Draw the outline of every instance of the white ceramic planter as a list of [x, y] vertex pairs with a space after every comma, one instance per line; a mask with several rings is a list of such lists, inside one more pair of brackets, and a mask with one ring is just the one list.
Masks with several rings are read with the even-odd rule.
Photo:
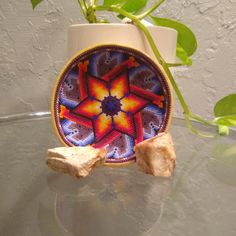
[[[153, 53], [145, 37], [141, 31], [135, 26], [131, 24], [126, 24], [82, 24], [72, 25], [69, 27], [68, 38], [68, 54], [69, 58], [78, 52], [85, 49], [93, 46], [107, 43], [114, 44], [118, 44], [132, 47], [147, 53], [155, 60]], [[169, 28], [150, 25], [148, 27], [162, 56], [167, 62], [171, 63], [175, 62], [176, 47], [177, 37], [177, 32], [174, 30]]]

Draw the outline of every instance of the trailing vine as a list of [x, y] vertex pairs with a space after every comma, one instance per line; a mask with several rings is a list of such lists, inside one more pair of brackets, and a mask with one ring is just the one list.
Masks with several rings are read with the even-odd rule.
[[[181, 23], [170, 19], [154, 17], [150, 15], [166, 0], [160, 0], [153, 4], [151, 7], [144, 11], [143, 10], [149, 0], [104, 0], [102, 4], [98, 4], [99, 1], [95, 0], [85, 1], [87, 0], [78, 0], [79, 5], [86, 20], [90, 23], [110, 23], [107, 19], [99, 19], [96, 14], [98, 11], [111, 12], [116, 14], [119, 19], [126, 17], [128, 19], [141, 30], [147, 39], [158, 62], [162, 66], [168, 77], [182, 107], [187, 126], [193, 133], [203, 135], [201, 136], [209, 137], [209, 135], [200, 132], [192, 126], [192, 121], [196, 121], [206, 125], [217, 126], [220, 134], [225, 135], [229, 134], [229, 127], [236, 126], [236, 94], [231, 94], [225, 97], [216, 103], [214, 110], [215, 120], [207, 120], [195, 114], [191, 111], [182, 94], [170, 70], [171, 67], [186, 65], [190, 66], [192, 63], [190, 56], [193, 55], [197, 48], [197, 41], [195, 35], [188, 27]], [[176, 55], [180, 59], [181, 63], [170, 64], [164, 60], [155, 44], [155, 43], [147, 27], [142, 20], [147, 17], [150, 17], [154, 24], [175, 29], [178, 33], [178, 38]], [[42, 0], [31, 0], [34, 9]]]

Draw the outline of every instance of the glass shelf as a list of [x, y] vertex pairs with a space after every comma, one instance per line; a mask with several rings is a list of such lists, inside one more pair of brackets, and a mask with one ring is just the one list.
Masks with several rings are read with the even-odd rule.
[[[74, 235], [85, 236], [142, 236], [155, 236], [159, 235], [170, 236], [196, 235], [209, 236], [236, 235], [236, 132], [232, 131], [229, 137], [203, 138], [192, 134], [186, 129], [184, 120], [178, 119], [173, 119], [171, 130], [177, 151], [177, 164], [174, 177], [168, 179], [164, 179], [147, 175], [139, 171], [135, 164], [122, 168], [98, 167], [89, 177], [78, 180], [69, 176], [55, 173], [46, 167], [45, 160], [47, 148], [61, 146], [51, 127], [50, 112], [41, 112], [16, 115], [5, 117], [0, 117], [0, 125], [1, 129], [0, 138], [1, 159], [0, 166], [0, 184], [1, 188], [0, 201], [0, 235], [7, 236], [21, 235], [48, 236]], [[215, 133], [215, 129], [198, 124], [195, 124], [199, 130]]]

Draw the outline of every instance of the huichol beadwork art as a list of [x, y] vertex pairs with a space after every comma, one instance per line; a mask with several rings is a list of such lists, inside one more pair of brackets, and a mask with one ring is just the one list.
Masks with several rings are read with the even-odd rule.
[[60, 76], [57, 83], [53, 101], [54, 118], [57, 131], [64, 143], [70, 146], [81, 146], [92, 145], [95, 147], [106, 147], [107, 153], [106, 163], [121, 163], [130, 161], [135, 159], [133, 147], [137, 143], [154, 136], [159, 132], [165, 130], [170, 118], [171, 108], [171, 96], [168, 84], [165, 79], [158, 66], [148, 57], [139, 51], [125, 47], [110, 45], [105, 45], [92, 48], [76, 56], [67, 66]]

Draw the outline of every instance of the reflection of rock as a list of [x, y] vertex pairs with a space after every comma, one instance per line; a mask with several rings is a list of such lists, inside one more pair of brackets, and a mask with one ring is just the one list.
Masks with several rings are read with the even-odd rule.
[[[54, 180], [52, 178], [48, 179], [50, 187], [59, 192], [56, 202], [56, 214], [59, 221], [65, 229], [75, 235], [84, 235], [88, 236], [99, 235], [108, 236], [106, 235], [121, 236], [138, 235], [150, 229], [160, 216], [161, 206], [163, 199], [168, 190], [170, 181], [165, 179], [157, 179], [137, 171], [135, 165], [130, 167], [115, 170], [111, 168], [99, 168], [89, 177], [76, 182], [72, 186], [73, 190], [69, 190], [69, 183], [56, 183], [59, 181], [56, 177]], [[65, 186], [65, 191], [63, 194], [62, 184]], [[60, 179], [64, 182], [66, 179]]]
[[216, 178], [220, 181], [226, 184], [231, 185], [236, 185], [236, 145], [234, 144], [225, 143], [225, 144], [216, 145], [212, 158], [209, 158], [208, 167], [210, 173]]

